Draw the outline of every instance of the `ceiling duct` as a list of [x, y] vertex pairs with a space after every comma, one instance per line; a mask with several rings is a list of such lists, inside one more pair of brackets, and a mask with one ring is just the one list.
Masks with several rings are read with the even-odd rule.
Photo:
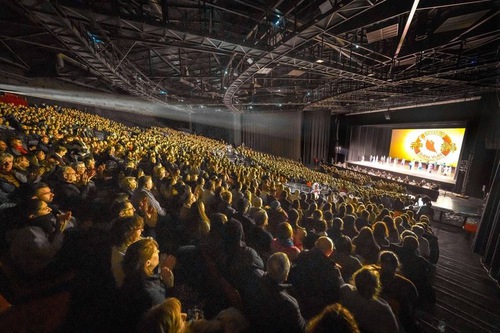
[[474, 23], [486, 14], [490, 10], [485, 10], [479, 12], [451, 17], [446, 20], [443, 24], [436, 29], [434, 33], [439, 33], [451, 31], [456, 30], [466, 29], [473, 25]]
[[328, 1], [323, 2], [319, 7], [321, 14], [325, 14], [326, 13], [332, 9], [333, 9], [333, 7], [330, 1], [331, 0], [326, 0]]
[[272, 70], [273, 69], [268, 67], [264, 67], [260, 69], [257, 72], [257, 74], [262, 74], [266, 75], [269, 74]]
[[287, 75], [289, 76], [298, 77], [304, 74], [306, 72], [302, 70], [293, 69], [295, 70], [291, 70]]
[[398, 36], [398, 29], [399, 27], [397, 23], [385, 27], [380, 29], [369, 32], [366, 33], [366, 35], [368, 43], [371, 43], [386, 39], [391, 38]]

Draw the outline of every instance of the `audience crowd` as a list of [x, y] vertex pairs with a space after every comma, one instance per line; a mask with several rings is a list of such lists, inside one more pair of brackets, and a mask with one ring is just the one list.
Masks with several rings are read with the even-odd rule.
[[[432, 279], [439, 254], [437, 239], [431, 228], [432, 214], [404, 208], [415, 204], [415, 198], [406, 195], [403, 188], [395, 182], [371, 181], [367, 175], [325, 166], [326, 173], [314, 171], [297, 162], [255, 151], [243, 146], [228, 149], [227, 143], [200, 136], [160, 127], [145, 128], [131, 127], [82, 111], [46, 105], [29, 107], [0, 104], [0, 227], [2, 268], [9, 267], [17, 273], [11, 278], [35, 281], [40, 284], [70, 275], [71, 304], [62, 331], [85, 332], [419, 332], [418, 313], [432, 308], [435, 301]], [[323, 184], [321, 193], [293, 190], [296, 183]], [[0, 292], [5, 297], [13, 296], [7, 282]]]

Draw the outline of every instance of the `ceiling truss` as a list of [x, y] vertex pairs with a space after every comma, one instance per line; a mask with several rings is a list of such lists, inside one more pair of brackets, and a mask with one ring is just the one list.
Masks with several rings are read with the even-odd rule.
[[0, 15], [0, 69], [33, 78], [45, 77], [95, 91], [130, 95], [163, 105], [190, 105], [189, 112], [210, 104], [236, 113], [281, 110], [311, 111], [328, 109], [337, 114], [362, 113], [372, 110], [430, 103], [453, 99], [469, 98], [500, 90], [500, 28], [497, 23], [500, 10], [493, 1], [479, 0], [374, 0], [264, 1], [216, 0], [211, 1], [179, 0], [143, 0], [135, 2], [122, 0], [42, 1], [26, 0], [0, 1], [5, 13]]

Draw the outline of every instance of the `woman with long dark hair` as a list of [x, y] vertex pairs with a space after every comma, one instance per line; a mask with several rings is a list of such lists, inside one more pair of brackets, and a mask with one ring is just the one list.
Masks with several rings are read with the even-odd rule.
[[373, 264], [377, 263], [378, 259], [378, 255], [380, 247], [376, 242], [374, 238], [372, 229], [369, 227], [363, 227], [355, 238], [353, 238], [352, 242], [355, 246], [355, 251], [357, 255], [361, 257], [364, 265]]

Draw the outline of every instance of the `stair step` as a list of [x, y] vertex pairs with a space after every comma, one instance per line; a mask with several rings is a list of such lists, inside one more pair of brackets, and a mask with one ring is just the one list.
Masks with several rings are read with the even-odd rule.
[[[416, 315], [421, 318], [418, 319], [422, 333], [434, 333], [439, 332], [437, 327], [439, 323], [439, 321], [444, 319], [446, 323], [446, 320], [450, 318], [446, 316], [441, 315], [437, 317], [434, 315], [426, 312], [424, 313], [420, 313]], [[460, 333], [462, 332], [456, 330], [453, 326], [449, 326], [447, 325], [446, 333]]]
[[469, 318], [473, 321], [481, 324], [481, 326], [489, 326], [493, 327], [499, 323], [500, 323], [500, 317], [493, 311], [497, 311], [498, 307], [486, 309], [482, 306], [477, 306], [477, 303], [470, 302], [469, 300], [464, 299], [458, 295], [442, 290], [437, 290], [436, 295], [440, 303], [445, 304], [445, 306], [460, 309], [461, 313]]
[[433, 284], [435, 288], [444, 287], [442, 288], [453, 289], [456, 294], [460, 294], [467, 298], [473, 299], [477, 299], [477, 301], [489, 301], [494, 304], [499, 304], [498, 291], [492, 289], [486, 288], [482, 285], [475, 281], [458, 280], [449, 276], [437, 275], [434, 280]]
[[469, 264], [462, 261], [456, 259], [444, 254], [440, 254], [440, 257], [437, 265], [441, 266], [453, 267], [462, 271], [466, 271], [472, 274], [476, 274], [482, 276], [486, 275], [485, 274], [485, 270], [481, 267], [480, 266], [479, 267], [480, 263], [479, 259], [477, 259], [477, 264]]
[[462, 333], [481, 333], [498, 332], [500, 328], [496, 322], [492, 324], [485, 322], [481, 319], [471, 315], [468, 308], [463, 309], [453, 305], [439, 298], [438, 297], [435, 307], [434, 316], [438, 318], [442, 318], [446, 323], [449, 328]]

